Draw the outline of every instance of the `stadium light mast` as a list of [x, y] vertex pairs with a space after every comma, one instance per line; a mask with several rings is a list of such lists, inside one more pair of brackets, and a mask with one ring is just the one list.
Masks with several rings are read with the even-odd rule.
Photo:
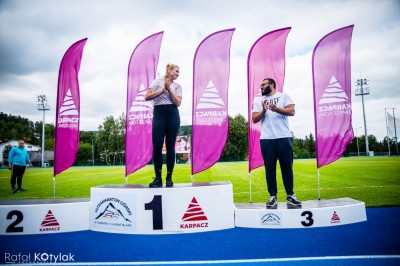
[[42, 150], [41, 163], [41, 167], [44, 167], [44, 154], [45, 150], [44, 146], [45, 138], [45, 112], [46, 110], [50, 110], [50, 106], [47, 103], [47, 99], [45, 95], [38, 95], [37, 98], [37, 110], [43, 112], [42, 127]]
[[366, 151], [366, 155], [369, 156], [368, 137], [367, 130], [366, 119], [364, 103], [364, 95], [368, 95], [369, 93], [369, 88], [367, 87], [368, 83], [367, 79], [357, 79], [356, 83], [357, 87], [355, 94], [356, 96], [360, 96], [361, 94], [362, 99], [363, 117], [364, 121], [365, 139]]
[[354, 128], [356, 132], [356, 136], [357, 150], [358, 158], [360, 156], [359, 145], [358, 137], [357, 130], [357, 129], [361, 129], [363, 127], [356, 127], [358, 128]]

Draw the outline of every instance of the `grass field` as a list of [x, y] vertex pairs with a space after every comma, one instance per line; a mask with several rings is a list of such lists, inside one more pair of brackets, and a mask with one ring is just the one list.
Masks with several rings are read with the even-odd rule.
[[[331, 164], [320, 168], [320, 177], [321, 199], [330, 199], [347, 197], [366, 202], [367, 207], [386, 206], [400, 206], [400, 157], [352, 157], [350, 158], [342, 158]], [[56, 198], [90, 198], [90, 187], [108, 184], [125, 184], [125, 166], [114, 166], [112, 167], [73, 167], [56, 176]], [[0, 169], [0, 199], [36, 199], [53, 198], [53, 168], [27, 168], [23, 181], [23, 187], [28, 191], [12, 194], [10, 186], [10, 171], [6, 169]], [[246, 203], [250, 201], [248, 166], [248, 162], [234, 162], [230, 163], [218, 163], [209, 169], [205, 171], [195, 175], [195, 182], [229, 181], [233, 184], [234, 198], [234, 203]], [[294, 160], [295, 186], [295, 193], [301, 201], [318, 199], [318, 188], [316, 162], [315, 158], [309, 160]], [[267, 191], [264, 168], [261, 167], [252, 171], [252, 202], [265, 202], [269, 196]], [[128, 184], [147, 184], [152, 181], [153, 173], [153, 166], [149, 165], [137, 171], [129, 176]], [[191, 183], [191, 166], [179, 164], [175, 168], [173, 179], [175, 183]], [[285, 194], [279, 168], [278, 169], [278, 201], [285, 201]]]

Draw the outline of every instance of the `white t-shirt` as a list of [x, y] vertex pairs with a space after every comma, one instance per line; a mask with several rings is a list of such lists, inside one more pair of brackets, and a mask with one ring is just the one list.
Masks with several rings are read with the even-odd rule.
[[[261, 122], [261, 134], [260, 139], [274, 139], [292, 137], [292, 134], [289, 128], [288, 117], [272, 111], [271, 110], [267, 110]], [[275, 104], [279, 108], [283, 108], [288, 105], [294, 104], [291, 98], [287, 94], [279, 92], [277, 92], [271, 96], [264, 96], [255, 98], [252, 112], [261, 112], [263, 109], [262, 104], [267, 101], [271, 104]]]
[[[170, 96], [168, 92], [163, 92], [163, 93], [154, 99], [154, 106], [160, 105], [173, 104], [173, 103], [170, 98]], [[151, 88], [153, 92], [155, 92], [164, 88], [165, 84], [164, 78], [160, 78], [153, 81], [152, 82], [150, 88]], [[182, 97], [182, 89], [181, 85], [175, 82], [172, 82], [170, 86], [171, 90], [178, 96]]]

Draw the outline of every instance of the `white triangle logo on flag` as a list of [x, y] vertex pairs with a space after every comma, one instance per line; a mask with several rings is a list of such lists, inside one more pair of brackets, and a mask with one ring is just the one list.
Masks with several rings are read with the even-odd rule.
[[201, 96], [198, 103], [196, 108], [197, 110], [204, 109], [224, 109], [225, 105], [221, 97], [220, 96], [218, 91], [211, 80], [210, 80], [206, 89]]
[[345, 102], [349, 99], [346, 93], [336, 79], [333, 75], [321, 98], [318, 104], [334, 103]]
[[144, 97], [146, 92], [146, 90], [143, 84], [140, 85], [139, 91], [131, 105], [129, 112], [143, 112], [148, 111], [153, 109], [153, 106], [151, 101], [146, 101]]
[[68, 89], [66, 96], [65, 95], [63, 103], [59, 110], [59, 114], [60, 116], [75, 115], [79, 115], [77, 108], [75, 105], [70, 89]]

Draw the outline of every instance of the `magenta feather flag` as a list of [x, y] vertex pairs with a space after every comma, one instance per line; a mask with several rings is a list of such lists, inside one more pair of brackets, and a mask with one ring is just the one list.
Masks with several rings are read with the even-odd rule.
[[75, 162], [77, 152], [79, 145], [80, 108], [80, 97], [78, 75], [80, 68], [81, 59], [83, 51], [87, 38], [85, 38], [77, 42], [70, 47], [65, 54], [61, 62], [59, 71], [57, 99], [55, 137], [54, 160], [54, 177], [67, 169]]
[[249, 154], [249, 173], [253, 170], [263, 165], [264, 163], [261, 153], [260, 146], [261, 123], [254, 124], [251, 118], [254, 100], [261, 95], [260, 85], [264, 78], [273, 78], [276, 82], [277, 91], [283, 92], [285, 73], [285, 56], [286, 40], [291, 27], [280, 29], [268, 33], [259, 38], [253, 45], [248, 56], [248, 118], [249, 124], [248, 128]]
[[134, 50], [131, 56], [128, 69], [127, 99], [126, 112], [126, 133], [125, 146], [126, 150], [125, 157], [126, 161], [125, 174], [127, 176], [146, 165], [152, 158], [153, 149], [152, 146], [152, 128], [153, 106], [152, 101], [145, 101], [144, 97], [146, 92], [150, 86], [151, 82], [156, 78], [156, 70], [158, 62], [163, 32], [159, 32], [144, 39]]
[[192, 121], [192, 174], [206, 170], [218, 161], [223, 151], [228, 133], [228, 93], [230, 69], [230, 48], [232, 36], [235, 29], [228, 29], [213, 33], [204, 39], [197, 48], [194, 58], [193, 67], [193, 98]]
[[353, 25], [336, 30], [330, 33], [321, 39], [317, 44], [314, 49], [312, 60], [314, 99], [315, 132], [316, 136], [316, 144], [317, 166], [319, 168], [332, 162], [340, 158], [349, 142], [353, 139], [352, 121], [351, 90], [351, 63], [350, 56]]

